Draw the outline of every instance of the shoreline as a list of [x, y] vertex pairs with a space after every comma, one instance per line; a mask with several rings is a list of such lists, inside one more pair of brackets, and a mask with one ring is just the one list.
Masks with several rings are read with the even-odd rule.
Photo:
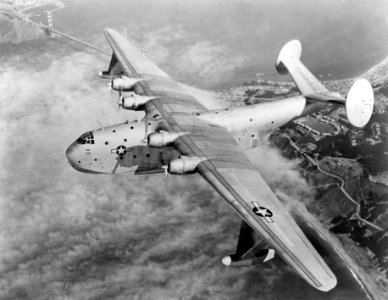
[[[384, 292], [373, 279], [373, 275], [368, 273], [346, 250], [351, 250], [350, 248], [354, 249], [354, 245], [347, 245], [347, 241], [340, 238], [330, 233], [326, 227], [321, 222], [318, 217], [311, 214], [301, 203], [297, 202], [290, 203], [290, 200], [286, 200], [290, 206], [292, 206], [297, 212], [298, 217], [304, 220], [305, 223], [326, 242], [327, 242], [342, 260], [346, 266], [360, 285], [363, 291], [364, 290], [367, 297], [372, 300], [384, 299]], [[288, 197], [283, 196], [282, 199], [287, 199]], [[370, 257], [366, 257], [369, 261]], [[353, 254], [353, 251], [349, 252]]]

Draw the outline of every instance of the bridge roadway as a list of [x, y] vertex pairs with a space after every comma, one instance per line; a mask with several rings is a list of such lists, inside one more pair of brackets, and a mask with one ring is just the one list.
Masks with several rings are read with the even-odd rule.
[[45, 30], [46, 31], [54, 33], [64, 37], [73, 41], [80, 44], [106, 55], [111, 56], [111, 53], [95, 46], [63, 32], [59, 31], [55, 29], [51, 29], [46, 25], [39, 23], [33, 21], [21, 14], [6, 12], [1, 12], [0, 10], [0, 14], [1, 13], [8, 16], [9, 17], [14, 17], [21, 20], [22, 21], [39, 27]]
[[95, 50], [103, 54], [105, 54], [111, 56], [112, 54], [108, 52], [93, 45], [78, 39], [74, 37], [59, 31], [54, 29], [50, 29], [46, 26], [41, 24], [34, 23], [40, 26], [42, 28], [53, 33], [57, 34], [76, 42], [90, 48]]

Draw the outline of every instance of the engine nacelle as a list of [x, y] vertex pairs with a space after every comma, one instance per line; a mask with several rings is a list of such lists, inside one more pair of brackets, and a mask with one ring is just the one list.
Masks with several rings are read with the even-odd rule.
[[111, 87], [113, 90], [120, 91], [130, 91], [134, 84], [144, 79], [136, 78], [131, 78], [124, 76], [121, 77], [117, 78], [113, 78], [111, 82]]
[[179, 174], [181, 175], [187, 173], [191, 173], [195, 172], [195, 170], [200, 162], [202, 161], [202, 159], [198, 157], [187, 157], [183, 156], [180, 158], [178, 158], [170, 161], [168, 165], [168, 172], [172, 174]]
[[120, 99], [121, 102], [119, 103], [122, 107], [122, 108], [130, 110], [142, 110], [144, 109], [144, 105], [150, 100], [155, 98], [156, 97], [143, 96], [133, 93], [131, 95], [122, 97]]
[[162, 131], [158, 132], [154, 132], [148, 135], [147, 139], [148, 141], [148, 146], [153, 147], [165, 147], [171, 144], [172, 143], [182, 134], [178, 133], [170, 133], [165, 131]]

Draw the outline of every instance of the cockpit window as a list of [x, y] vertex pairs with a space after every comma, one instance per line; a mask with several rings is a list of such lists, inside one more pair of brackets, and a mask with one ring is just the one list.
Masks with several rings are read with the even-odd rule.
[[77, 141], [80, 144], [94, 144], [94, 137], [93, 132], [89, 132], [85, 133], [78, 138]]

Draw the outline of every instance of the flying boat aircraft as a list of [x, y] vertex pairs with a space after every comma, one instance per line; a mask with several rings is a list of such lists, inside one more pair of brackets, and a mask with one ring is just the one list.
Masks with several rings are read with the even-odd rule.
[[276, 61], [276, 68], [280, 74], [290, 73], [301, 94], [294, 97], [254, 105], [211, 109], [191, 95], [159, 68], [119, 33], [111, 29], [105, 29], [104, 33], [113, 51], [108, 71], [100, 72], [101, 78], [111, 78], [111, 88], [120, 92], [119, 104], [124, 109], [146, 112], [143, 119], [92, 130], [81, 135], [65, 152], [72, 168], [85, 173], [136, 174], [167, 173], [180, 175], [198, 173], [229, 203], [242, 220], [236, 252], [221, 259], [224, 266], [249, 266], [271, 260], [276, 253], [312, 286], [322, 291], [329, 291], [337, 285], [336, 277], [265, 181], [257, 168], [253, 166], [244, 151], [259, 146], [258, 140], [279, 127], [297, 118], [323, 109], [332, 103], [345, 105], [348, 120], [353, 126], [364, 127], [372, 115], [374, 99], [372, 87], [366, 79], [359, 79], [353, 84], [346, 97], [337, 92], [329, 91], [304, 65], [300, 59], [302, 47], [298, 40], [289, 41], [281, 50]]

